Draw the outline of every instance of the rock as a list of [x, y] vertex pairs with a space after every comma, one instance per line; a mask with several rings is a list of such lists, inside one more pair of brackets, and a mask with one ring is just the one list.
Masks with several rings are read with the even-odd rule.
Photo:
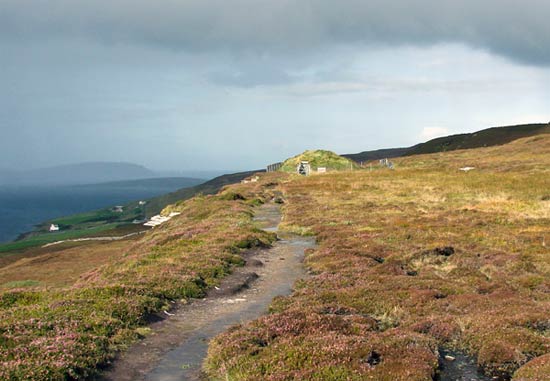
[[446, 355], [444, 356], [445, 360], [450, 361], [455, 361], [456, 358], [450, 355]]
[[255, 267], [260, 267], [264, 265], [260, 260], [254, 259], [249, 259], [247, 262], [248, 265]]
[[446, 247], [434, 249], [434, 252], [439, 255], [448, 256], [449, 256], [455, 253], [455, 251], [453, 247], [451, 246], [446, 246]]

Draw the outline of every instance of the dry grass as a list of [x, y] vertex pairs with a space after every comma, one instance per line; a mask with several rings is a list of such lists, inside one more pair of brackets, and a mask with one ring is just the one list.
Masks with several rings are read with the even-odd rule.
[[[258, 380], [337, 380], [360, 379], [387, 380], [431, 380], [437, 369], [438, 346], [456, 347], [472, 354], [489, 375], [511, 376], [519, 367], [518, 380], [548, 380], [547, 365], [540, 357], [550, 352], [550, 227], [548, 203], [550, 191], [550, 134], [519, 140], [505, 146], [395, 159], [396, 169], [337, 173], [306, 178], [290, 177], [282, 186], [287, 199], [283, 228], [315, 234], [320, 246], [308, 255], [306, 264], [314, 275], [311, 279], [301, 282], [292, 296], [275, 301], [270, 316], [237, 328], [217, 338], [211, 346], [206, 368], [213, 379]], [[313, 321], [327, 319], [327, 323], [303, 327], [304, 316]], [[475, 170], [466, 173], [458, 170], [465, 166], [475, 166]], [[371, 364], [372, 353], [380, 355], [379, 363]], [[327, 366], [336, 373], [327, 373]]]
[[206, 289], [215, 285], [236, 266], [243, 264], [241, 253], [251, 247], [270, 244], [274, 238], [273, 234], [258, 230], [252, 222], [253, 206], [273, 196], [269, 189], [273, 187], [277, 176], [266, 177], [262, 182], [241, 190], [239, 186], [215, 196], [202, 196], [174, 205], [170, 209], [181, 211], [180, 215], [133, 242], [81, 245], [77, 247], [42, 250], [6, 264], [0, 271], [3, 287], [0, 291], [0, 379], [13, 380], [58, 380], [85, 379], [96, 374], [100, 366], [111, 359], [116, 351], [123, 348], [138, 337], [150, 314], [168, 309], [178, 300], [203, 296]]
[[81, 275], [106, 263], [121, 256], [128, 249], [129, 241], [121, 241], [123, 242], [91, 243], [44, 253], [36, 256], [24, 257], [5, 266], [0, 269], [0, 288], [8, 288], [14, 284], [20, 284], [26, 281], [34, 286], [38, 285], [46, 287], [58, 287], [69, 286], [75, 283]]

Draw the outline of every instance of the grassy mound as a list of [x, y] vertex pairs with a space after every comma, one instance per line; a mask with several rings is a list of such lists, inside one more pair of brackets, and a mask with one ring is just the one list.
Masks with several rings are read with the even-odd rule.
[[308, 150], [301, 154], [288, 159], [284, 162], [280, 170], [284, 172], [292, 173], [296, 172], [296, 168], [301, 161], [308, 161], [313, 171], [317, 171], [318, 167], [325, 167], [329, 171], [336, 171], [355, 169], [359, 168], [357, 164], [351, 160], [338, 155], [333, 152], [325, 150]]

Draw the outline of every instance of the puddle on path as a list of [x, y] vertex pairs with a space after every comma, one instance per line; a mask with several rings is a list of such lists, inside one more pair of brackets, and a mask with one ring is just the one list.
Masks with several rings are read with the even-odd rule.
[[[474, 358], [467, 356], [462, 353], [444, 349], [440, 349], [439, 373], [435, 380], [438, 381], [490, 381], [503, 380], [498, 378], [492, 378], [483, 374], [479, 369]], [[455, 359], [451, 361], [444, 357], [450, 356]]]

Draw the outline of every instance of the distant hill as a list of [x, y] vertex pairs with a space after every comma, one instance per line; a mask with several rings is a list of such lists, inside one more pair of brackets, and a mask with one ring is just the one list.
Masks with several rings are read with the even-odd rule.
[[198, 178], [208, 180], [221, 176], [228, 173], [234, 173], [238, 171], [232, 170], [187, 170], [183, 170], [171, 170], [155, 171], [159, 177], [165, 177], [163, 178], [173, 177], [177, 177]]
[[206, 179], [183, 177], [160, 177], [154, 178], [132, 180], [115, 181], [93, 184], [77, 185], [80, 187], [98, 189], [104, 188], [113, 189], [127, 189], [145, 188], [149, 189], [160, 188], [169, 188], [178, 189], [198, 185], [204, 183]]
[[427, 142], [404, 148], [384, 149], [371, 151], [367, 151], [356, 154], [347, 154], [341, 155], [357, 162], [376, 160], [384, 158], [388, 158], [440, 152], [462, 149], [467, 149], [499, 145], [505, 144], [517, 139], [546, 133], [550, 133], [550, 123], [546, 124], [531, 124], [489, 128], [477, 132], [453, 135], [433, 139]]
[[9, 172], [5, 179], [0, 178], [2, 185], [10, 184], [23, 185], [65, 185], [88, 184], [116, 181], [140, 179], [158, 177], [156, 173], [140, 165], [130, 163], [118, 162], [92, 162], [58, 166], [15, 172]]
[[415, 147], [382, 149], [369, 151], [365, 151], [360, 153], [354, 154], [346, 154], [340, 155], [358, 163], [362, 162], [366, 162], [386, 158], [392, 158], [406, 155], [413, 148]]

